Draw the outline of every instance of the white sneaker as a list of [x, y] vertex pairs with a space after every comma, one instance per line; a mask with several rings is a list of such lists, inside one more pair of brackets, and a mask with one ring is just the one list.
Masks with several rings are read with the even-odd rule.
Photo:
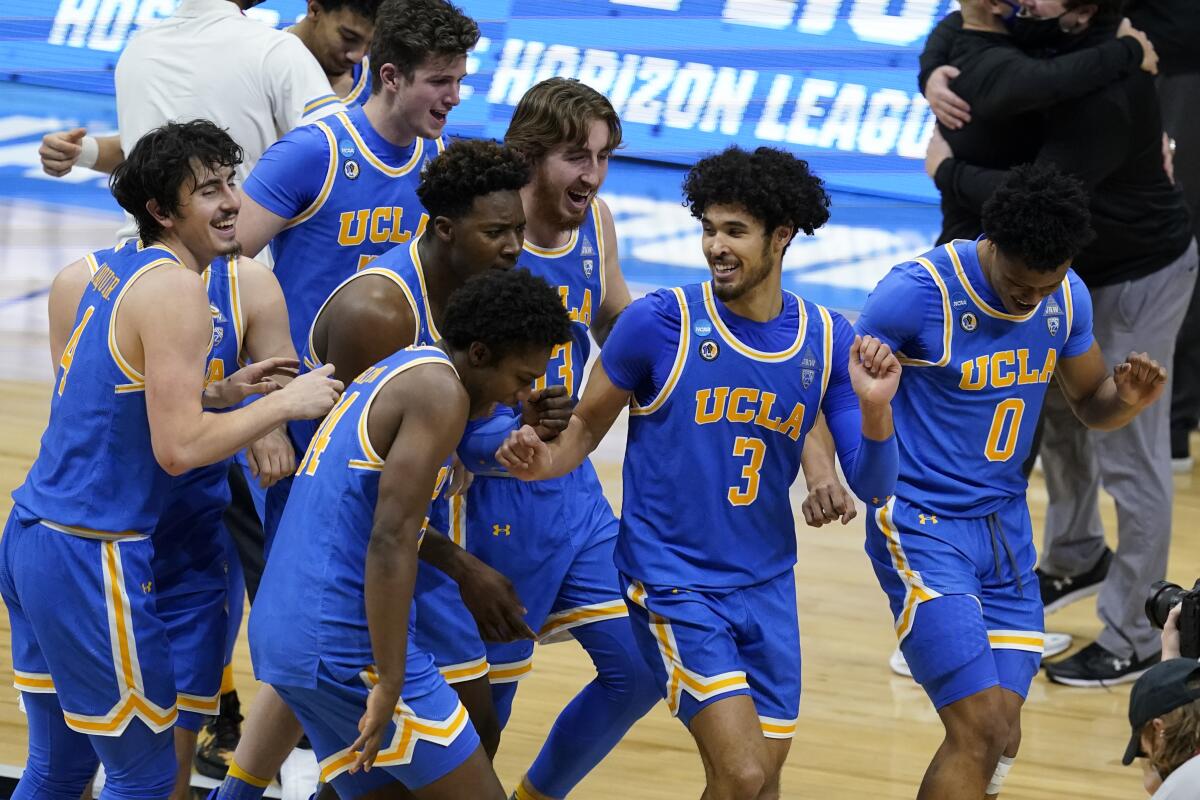
[[1184, 458], [1172, 458], [1171, 462], [1172, 472], [1176, 474], [1189, 474], [1193, 471], [1194, 463], [1194, 459], [1189, 456]]
[[280, 770], [281, 800], [308, 800], [315, 793], [320, 777], [320, 770], [318, 762], [313, 751], [309, 749], [295, 748], [288, 756]]
[[[1052, 657], [1066, 651], [1071, 647], [1073, 640], [1070, 634], [1055, 632], [1046, 632], [1044, 639], [1044, 647], [1042, 658]], [[896, 647], [889, 659], [889, 666], [893, 672], [899, 675], [911, 678], [912, 673], [900, 648]]]

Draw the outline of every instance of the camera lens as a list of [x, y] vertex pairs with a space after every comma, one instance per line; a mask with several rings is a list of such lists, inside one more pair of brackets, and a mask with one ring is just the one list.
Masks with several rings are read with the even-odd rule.
[[1164, 580], [1153, 583], [1145, 603], [1145, 612], [1147, 617], [1156, 628], [1162, 629], [1171, 609], [1181, 601], [1182, 597], [1186, 592], [1181, 586]]

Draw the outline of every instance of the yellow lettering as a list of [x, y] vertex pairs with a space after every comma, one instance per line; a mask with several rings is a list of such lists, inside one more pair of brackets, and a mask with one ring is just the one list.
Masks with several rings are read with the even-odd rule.
[[[1015, 362], [1015, 357], [1013, 351], [1002, 351], [992, 355], [991, 363], [991, 384], [997, 388], [1006, 388], [1012, 386], [1016, 381], [1016, 375], [1012, 373], [1011, 368]], [[1002, 371], [1005, 364], [1010, 370]]]
[[728, 420], [737, 423], [744, 423], [751, 422], [754, 417], [753, 409], [745, 410], [740, 407], [743, 400], [749, 403], [754, 403], [758, 398], [759, 391], [755, 389], [737, 388], [731, 393], [728, 406]]
[[113, 291], [120, 282], [118, 276], [106, 265], [102, 265], [91, 280], [91, 284], [102, 296], [107, 301]]
[[355, 382], [367, 384], [372, 383], [387, 371], [386, 366], [373, 366], [363, 371], [355, 380]]
[[987, 381], [988, 355], [982, 355], [971, 361], [964, 361], [961, 366], [962, 374], [959, 389], [974, 391], [983, 389]]
[[310, 476], [314, 475], [319, 465], [321, 456], [329, 444], [334, 429], [349, 409], [360, 396], [358, 391], [343, 395], [336, 406], [332, 409], [321, 424], [297, 470], [296, 475], [306, 474]]
[[224, 364], [223, 359], [216, 358], [209, 361], [209, 367], [205, 386], [223, 380], [225, 376]]
[[358, 262], [356, 267], [356, 271], [360, 271], [365, 268], [374, 260], [379, 256], [372, 254], [363, 254], [359, 256]]
[[761, 394], [760, 407], [754, 421], [758, 425], [773, 431], [778, 431], [783, 420], [770, 417], [772, 408], [777, 398], [774, 393], [763, 391]]
[[788, 419], [778, 429], [779, 432], [785, 434], [797, 442], [801, 434], [805, 413], [805, 408], [804, 404], [797, 404]]
[[583, 301], [579, 313], [579, 321], [586, 325], [590, 326], [592, 318], [592, 294], [590, 290], [585, 288], [583, 296]]
[[[381, 229], [381, 223], [388, 223], [392, 222], [393, 216], [393, 207], [382, 207], [374, 209], [371, 215], [370, 232], [370, 238], [373, 243], [383, 243], [389, 241], [395, 228], [387, 229]], [[401, 211], [400, 208], [395, 211]]]
[[369, 209], [340, 213], [339, 220], [338, 244], [342, 246], [356, 246], [362, 244], [366, 238], [368, 221], [371, 213]]
[[1055, 349], [1052, 348], [1048, 350], [1046, 360], [1040, 376], [1040, 381], [1044, 383], [1049, 381], [1055, 371], [1057, 354]]
[[[730, 390], [726, 387], [718, 387], [713, 390], [705, 389], [696, 392], [696, 409], [695, 420], [698, 425], [702, 425], [717, 422], [724, 416], [725, 409]], [[711, 410], [709, 401], [712, 397]]]
[[1019, 376], [1017, 381], [1018, 385], [1028, 385], [1040, 383], [1040, 373], [1036, 370], [1030, 371], [1028, 364], [1028, 360], [1029, 354], [1027, 349], [1022, 348], [1017, 351], [1018, 367]]

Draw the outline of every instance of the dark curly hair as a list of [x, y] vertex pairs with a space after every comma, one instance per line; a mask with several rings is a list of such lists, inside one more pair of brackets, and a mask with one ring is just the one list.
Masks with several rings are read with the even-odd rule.
[[110, 190], [119, 205], [134, 217], [143, 243], [150, 244], [161, 236], [163, 227], [146, 208], [148, 201], [155, 200], [162, 214], [172, 215], [178, 213], [180, 189], [190, 184], [189, 193], [196, 185], [199, 177], [195, 171], [195, 164], [215, 170], [224, 167], [235, 167], [243, 161], [243, 151], [224, 129], [207, 120], [195, 120], [184, 123], [170, 122], [145, 134], [134, 146], [123, 162], [113, 171], [109, 182]]
[[417, 194], [423, 206], [431, 218], [442, 217], [457, 219], [468, 214], [476, 198], [500, 191], [518, 191], [531, 181], [531, 168], [514, 150], [490, 140], [457, 140], [425, 167]]
[[1051, 164], [1027, 164], [1012, 169], [985, 204], [982, 211], [982, 226], [984, 234], [1006, 257], [1019, 261], [1029, 268], [1041, 272], [1052, 272], [1075, 257], [1095, 236], [1090, 224], [1089, 198], [1080, 181], [1063, 173]]
[[444, 0], [383, 0], [375, 16], [375, 27], [370, 50], [370, 62], [373, 75], [372, 94], [382, 89], [380, 71], [383, 65], [391, 63], [407, 79], [411, 80], [417, 68], [429, 58], [454, 57], [464, 54], [474, 47], [480, 36], [477, 24], [456, 6]]
[[571, 335], [570, 319], [557, 291], [544, 280], [525, 269], [491, 270], [469, 280], [449, 297], [440, 328], [443, 338], [453, 347], [460, 350], [468, 348], [473, 342], [480, 342], [486, 345], [496, 358], [501, 358], [513, 351], [528, 347], [550, 347], [568, 341]]
[[336, 11], [342, 8], [348, 8], [355, 13], [370, 21], [374, 19], [382, 0], [318, 0], [321, 7], [328, 12]]
[[534, 162], [539, 161], [550, 149], [561, 143], [582, 147], [586, 146], [591, 123], [596, 120], [603, 121], [609, 130], [607, 149], [612, 152], [621, 146], [623, 136], [620, 118], [607, 98], [595, 89], [577, 80], [553, 76], [533, 86], [525, 92], [514, 110], [504, 138], [506, 143]]
[[780, 149], [760, 147], [751, 153], [736, 146], [732, 146], [718, 154], [704, 158], [689, 170], [683, 184], [685, 201], [694, 217], [700, 219], [708, 206], [729, 204], [743, 207], [754, 217], [762, 222], [768, 235], [782, 224], [811, 235], [829, 219], [830, 198], [824, 189], [822, 180], [811, 172], [807, 163]]

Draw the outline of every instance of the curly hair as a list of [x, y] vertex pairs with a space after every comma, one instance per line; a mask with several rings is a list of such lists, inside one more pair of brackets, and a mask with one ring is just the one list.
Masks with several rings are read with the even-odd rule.
[[453, 347], [462, 350], [477, 342], [485, 344], [497, 359], [513, 351], [528, 347], [550, 347], [568, 341], [571, 335], [570, 318], [557, 292], [544, 280], [525, 269], [490, 270], [468, 281], [450, 296], [440, 328], [444, 339]]
[[425, 167], [417, 194], [423, 206], [431, 218], [442, 217], [457, 219], [468, 214], [476, 198], [500, 191], [518, 191], [531, 181], [531, 170], [526, 161], [511, 149], [490, 140], [464, 140], [455, 141]]
[[982, 226], [984, 234], [1005, 256], [1023, 263], [1027, 268], [1041, 272], [1053, 272], [1075, 257], [1095, 236], [1090, 224], [1089, 197], [1080, 182], [1049, 164], [1029, 164], [1013, 168], [985, 204], [982, 211]]
[[207, 120], [200, 119], [182, 123], [170, 122], [145, 134], [135, 145], [122, 163], [113, 171], [109, 182], [110, 190], [119, 205], [135, 218], [142, 243], [149, 244], [161, 237], [164, 228], [147, 209], [147, 202], [155, 200], [162, 214], [171, 215], [178, 213], [181, 188], [189, 183], [193, 189], [198, 181], [196, 165], [214, 170], [224, 167], [235, 167], [243, 161], [243, 151], [224, 129]]
[[392, 64], [407, 80], [412, 80], [416, 69], [429, 58], [462, 56], [474, 47], [480, 35], [477, 24], [456, 6], [444, 0], [382, 0], [375, 15], [375, 27], [370, 50], [370, 61], [373, 74], [372, 94], [382, 89], [381, 68], [386, 64]]
[[780, 149], [759, 146], [753, 153], [733, 145], [720, 153], [702, 159], [690, 169], [682, 185], [685, 202], [695, 218], [700, 219], [707, 208], [713, 205], [738, 205], [762, 222], [768, 235], [779, 226], [790, 226], [811, 235], [829, 219], [830, 199], [824, 188], [822, 180], [810, 171], [808, 163]]
[[516, 149], [533, 162], [538, 162], [553, 146], [564, 143], [580, 146], [586, 146], [591, 121], [601, 120], [609, 129], [607, 149], [614, 152], [622, 143], [621, 121], [610, 102], [605, 96], [588, 85], [577, 80], [558, 77], [553, 77], [536, 84], [526, 91], [515, 108], [505, 135], [505, 143]]

